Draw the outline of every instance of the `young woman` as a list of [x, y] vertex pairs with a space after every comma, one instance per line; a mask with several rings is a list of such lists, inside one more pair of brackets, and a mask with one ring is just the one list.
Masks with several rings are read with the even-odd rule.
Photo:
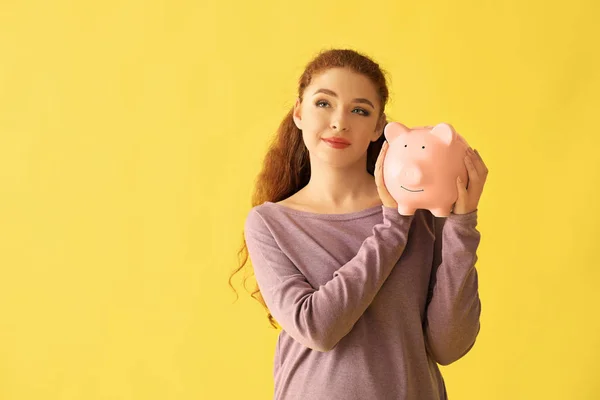
[[436, 218], [429, 211], [419, 210], [412, 216], [400, 215], [382, 180], [382, 166], [387, 147], [382, 130], [387, 122], [384, 110], [389, 96], [383, 71], [371, 59], [352, 50], [328, 50], [321, 53], [308, 64], [299, 81], [298, 99], [281, 124], [275, 141], [267, 154], [244, 228], [244, 260], [234, 274], [243, 267], [249, 255], [256, 279], [258, 299], [267, 310], [270, 323], [279, 323], [282, 329], [277, 342], [274, 363], [275, 400], [332, 400], [447, 399], [446, 389], [438, 364], [447, 365], [464, 356], [473, 346], [479, 331], [480, 304], [476, 264], [480, 234], [476, 229], [478, 204], [488, 171], [479, 154], [470, 150], [465, 162], [469, 176], [468, 188], [457, 179], [459, 197], [449, 218]]

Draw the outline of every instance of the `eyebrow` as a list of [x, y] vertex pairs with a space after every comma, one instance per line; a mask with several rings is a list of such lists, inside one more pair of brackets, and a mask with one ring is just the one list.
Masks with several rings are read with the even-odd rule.
[[[322, 88], [321, 88], [314, 92], [313, 96], [319, 93], [322, 93], [330, 95], [337, 98], [337, 94], [333, 91], [328, 89]], [[352, 101], [354, 102], [361, 103], [365, 103], [369, 105], [374, 109], [375, 109], [375, 107], [372, 102], [365, 98], [356, 98]]]

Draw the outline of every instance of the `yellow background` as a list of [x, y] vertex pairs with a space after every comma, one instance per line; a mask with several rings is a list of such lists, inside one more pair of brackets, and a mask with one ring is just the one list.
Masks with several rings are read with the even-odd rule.
[[272, 360], [277, 332], [269, 326], [263, 308], [241, 287], [241, 273], [234, 282], [241, 297], [238, 302], [226, 282], [235, 265], [254, 180], [270, 139], [294, 100], [297, 80], [307, 62], [322, 48], [349, 47], [373, 57], [391, 75], [389, 118], [414, 126], [449, 121], [479, 150], [491, 171], [480, 205], [481, 243], [478, 266], [482, 305], [481, 332], [472, 352], [443, 371], [451, 399], [600, 399], [600, 349], [598, 240], [600, 236], [599, 92], [599, 2], [578, 0], [566, 2], [522, 1], [341, 2], [71, 1], [1, 1], [0, 8], [0, 399], [267, 399], [272, 397]]

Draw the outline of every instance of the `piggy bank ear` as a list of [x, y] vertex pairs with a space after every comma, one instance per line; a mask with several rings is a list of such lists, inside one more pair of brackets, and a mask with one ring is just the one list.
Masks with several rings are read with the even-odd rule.
[[455, 136], [453, 128], [448, 124], [444, 123], [440, 123], [433, 128], [430, 133], [431, 134], [439, 138], [444, 144], [449, 145], [451, 144]]
[[395, 139], [402, 134], [405, 134], [409, 132], [409, 128], [402, 124], [397, 122], [389, 122], [384, 129], [384, 135], [387, 141], [390, 143]]

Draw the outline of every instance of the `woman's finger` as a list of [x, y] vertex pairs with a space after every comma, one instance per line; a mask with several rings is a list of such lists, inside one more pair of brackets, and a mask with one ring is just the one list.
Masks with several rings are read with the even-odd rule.
[[375, 175], [377, 188], [379, 196], [383, 204], [388, 207], [397, 208], [398, 204], [388, 191], [385, 185], [383, 177], [383, 165], [385, 158], [387, 150], [389, 146], [385, 141], [377, 161]]
[[383, 160], [386, 148], [386, 143], [388, 142], [384, 142], [381, 149], [375, 165], [375, 174], [376, 182], [377, 186], [380, 186], [382, 181], [382, 168]]
[[463, 197], [464, 198], [467, 194], [467, 189], [465, 184], [459, 176], [456, 180], [459, 194], [459, 198]]
[[384, 142], [380, 150], [380, 152], [376, 161], [376, 166], [379, 166], [381, 162], [382, 156], [385, 150], [385, 142]]
[[464, 162], [467, 169], [470, 184], [472, 182], [478, 182], [479, 180], [479, 175], [475, 167], [471, 158], [468, 154], [465, 158]]
[[476, 167], [480, 176], [486, 176], [488, 173], [488, 169], [478, 151], [475, 148], [474, 153], [476, 155], [475, 164]]
[[458, 193], [458, 197], [453, 208], [453, 212], [459, 213], [463, 213], [464, 208], [467, 202], [468, 194], [465, 183], [461, 180], [460, 176], [456, 178], [456, 182]]

